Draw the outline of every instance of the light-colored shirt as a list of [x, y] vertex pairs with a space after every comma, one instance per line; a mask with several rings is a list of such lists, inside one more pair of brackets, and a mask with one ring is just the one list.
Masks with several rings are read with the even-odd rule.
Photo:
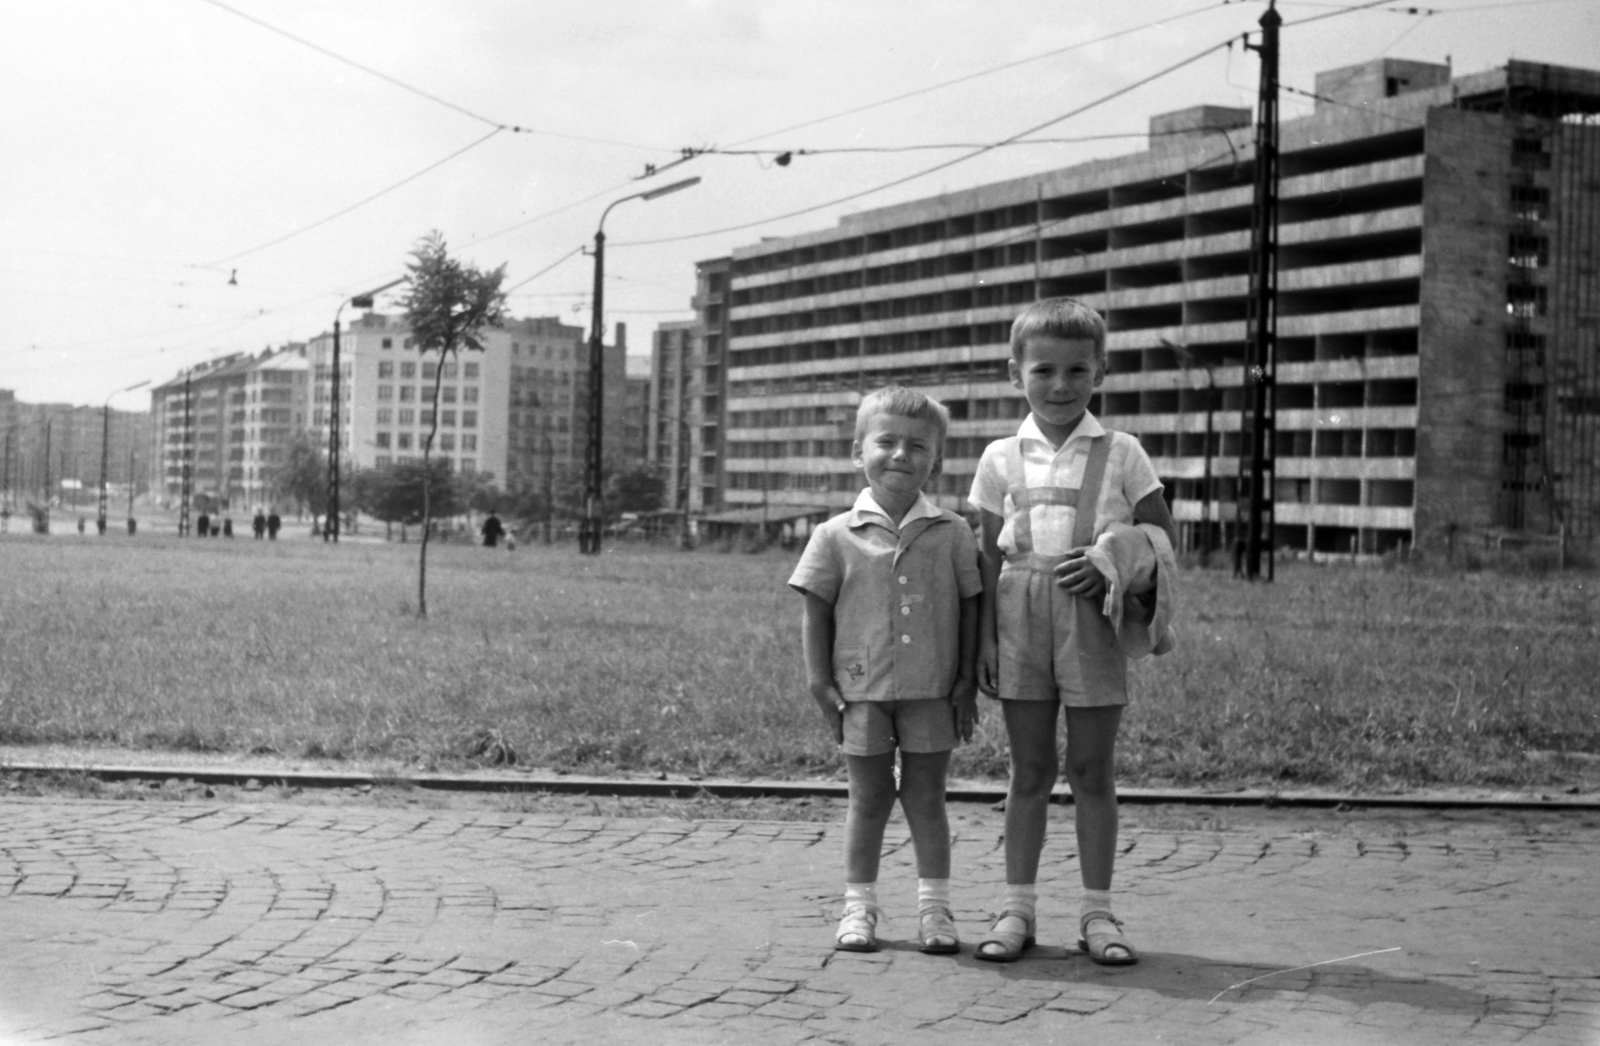
[[[984, 449], [968, 499], [976, 507], [1003, 517], [1005, 522], [997, 540], [1001, 551], [1016, 553], [1014, 507], [1009, 493], [1008, 458], [1014, 446], [1021, 451], [1026, 486], [1076, 489], [1081, 484], [1092, 439], [1107, 433], [1093, 415], [1087, 412], [1057, 450], [1045, 437], [1031, 414], [1022, 422], [1017, 435], [992, 442]], [[1097, 535], [1111, 522], [1133, 523], [1133, 507], [1144, 497], [1163, 488], [1150, 461], [1137, 439], [1126, 432], [1113, 432], [1094, 524]], [[1070, 552], [1078, 508], [1069, 504], [1037, 503], [1029, 507], [1033, 551], [1049, 557]]]
[[815, 529], [788, 584], [798, 591], [818, 596], [833, 606], [834, 638], [832, 657], [835, 684], [846, 701], [879, 701], [948, 698], [960, 666], [960, 602], [982, 591], [975, 538], [968, 524], [954, 513], [937, 508], [921, 495], [897, 526], [865, 489], [850, 511], [830, 519]]

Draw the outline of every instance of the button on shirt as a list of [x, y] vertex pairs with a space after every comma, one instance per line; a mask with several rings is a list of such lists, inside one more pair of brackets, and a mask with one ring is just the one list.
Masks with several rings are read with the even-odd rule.
[[[1081, 485], [1092, 440], [1107, 432], [1088, 411], [1057, 450], [1044, 435], [1031, 414], [1020, 425], [1017, 436], [991, 442], [982, 455], [969, 496], [970, 504], [1003, 517], [1004, 524], [997, 541], [1002, 552], [1017, 552], [1014, 534], [1014, 507], [1011, 501], [1008, 456], [1015, 445], [1022, 453], [1025, 482], [1030, 489], [1048, 487], [1076, 489]], [[1125, 432], [1113, 432], [1096, 514], [1096, 535], [1112, 522], [1133, 523], [1133, 507], [1144, 497], [1163, 488], [1150, 460], [1136, 438]], [[1078, 510], [1075, 506], [1040, 502], [1029, 509], [1033, 551], [1048, 557], [1070, 552]]]
[[834, 629], [833, 663], [835, 683], [846, 700], [911, 700], [949, 697], [959, 666], [960, 601], [981, 593], [976, 544], [970, 527], [958, 515], [935, 507], [922, 495], [897, 526], [865, 489], [850, 511], [830, 519], [815, 530], [788, 584], [799, 591], [813, 594], [833, 605]]

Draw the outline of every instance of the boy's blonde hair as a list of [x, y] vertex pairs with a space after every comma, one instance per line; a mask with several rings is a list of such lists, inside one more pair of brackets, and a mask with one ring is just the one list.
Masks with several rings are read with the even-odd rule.
[[917, 391], [896, 385], [889, 385], [870, 392], [862, 400], [858, 408], [854, 438], [858, 442], [864, 437], [869, 420], [876, 415], [883, 414], [912, 418], [932, 424], [937, 430], [938, 455], [942, 460], [942, 450], [949, 424], [949, 411], [943, 404]]
[[1027, 307], [1014, 321], [1010, 335], [1012, 357], [1020, 362], [1027, 338], [1038, 335], [1067, 339], [1087, 339], [1093, 342], [1096, 359], [1103, 368], [1106, 362], [1105, 342], [1106, 334], [1105, 322], [1098, 312], [1077, 299], [1060, 297], [1041, 300]]

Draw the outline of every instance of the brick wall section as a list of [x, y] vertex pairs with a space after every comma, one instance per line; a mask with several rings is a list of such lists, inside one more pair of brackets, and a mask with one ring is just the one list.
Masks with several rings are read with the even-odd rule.
[[1501, 520], [1502, 409], [1504, 389], [1507, 256], [1509, 212], [1510, 135], [1501, 117], [1441, 108], [1427, 112], [1424, 182], [1423, 265], [1420, 308], [1418, 428], [1416, 442], [1416, 541], [1419, 546], [1440, 546], [1451, 525], [1467, 529], [1497, 526]]

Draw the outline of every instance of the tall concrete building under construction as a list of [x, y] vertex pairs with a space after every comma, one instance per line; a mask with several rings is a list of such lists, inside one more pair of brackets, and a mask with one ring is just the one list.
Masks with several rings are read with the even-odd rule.
[[[1600, 514], [1600, 72], [1520, 62], [1454, 79], [1448, 66], [1385, 59], [1317, 75], [1314, 113], [1281, 123], [1273, 543], [1280, 549], [1374, 554], [1463, 532], [1555, 530], [1594, 537]], [[728, 284], [724, 506], [769, 506], [772, 518], [849, 505], [860, 485], [849, 455], [855, 404], [863, 391], [890, 382], [918, 387], [949, 405], [953, 421], [938, 497], [959, 508], [986, 442], [1014, 432], [1026, 404], [1006, 380], [1009, 323], [1026, 303], [1057, 294], [1081, 298], [1107, 318], [1109, 370], [1094, 411], [1111, 427], [1137, 434], [1153, 459], [1188, 544], [1232, 539], [1239, 512], [1253, 194], [1253, 128], [1249, 110], [1204, 106], [1151, 118], [1148, 150], [844, 217], [839, 226], [735, 249]]]

